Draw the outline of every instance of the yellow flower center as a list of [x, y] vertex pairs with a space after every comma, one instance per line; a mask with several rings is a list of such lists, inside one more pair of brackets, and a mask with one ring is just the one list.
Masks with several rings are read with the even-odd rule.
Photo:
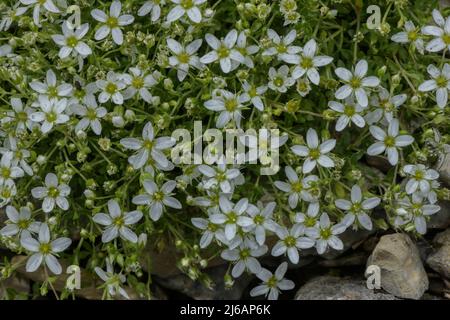
[[106, 92], [110, 94], [114, 94], [117, 90], [117, 85], [114, 83], [110, 82], [106, 85], [105, 90]]
[[284, 82], [283, 78], [278, 76], [279, 77], [275, 77], [273, 81], [273, 83], [276, 85], [274, 86], [281, 87], [284, 83]]
[[113, 223], [116, 226], [120, 228], [120, 227], [124, 226], [124, 218], [121, 216], [114, 218]]
[[234, 112], [236, 109], [238, 105], [238, 103], [235, 99], [232, 99], [225, 101], [225, 106], [226, 110], [230, 112]]
[[57, 114], [54, 112], [52, 111], [46, 114], [46, 120], [51, 123], [56, 121], [57, 119]]
[[112, 29], [118, 27], [118, 21], [117, 17], [108, 17], [107, 22], [106, 20], [106, 25], [110, 28]]
[[144, 85], [144, 79], [141, 77], [135, 77], [132, 81], [132, 86], [138, 89], [142, 88]]
[[193, 7], [194, 5], [194, 1], [192, 0], [181, 0], [180, 4], [183, 8], [183, 9], [187, 10]]
[[309, 156], [313, 159], [315, 160], [319, 158], [321, 154], [319, 150], [317, 149], [311, 149], [309, 152]]
[[357, 77], [354, 77], [350, 80], [349, 85], [354, 89], [356, 89], [360, 87], [361, 85], [361, 79]]
[[286, 245], [288, 247], [294, 247], [296, 244], [296, 240], [293, 236], [289, 236], [284, 239], [285, 246]]
[[332, 233], [330, 228], [325, 228], [327, 229], [322, 229], [320, 230], [320, 234], [321, 238], [326, 240], [327, 239], [331, 237]]
[[190, 60], [190, 55], [185, 52], [183, 52], [179, 54], [178, 57], [179, 62], [183, 64], [188, 64]]
[[226, 46], [222, 45], [221, 45], [217, 51], [217, 53], [219, 57], [219, 59], [225, 58], [229, 56], [230, 51]]
[[74, 48], [77, 44], [78, 43], [78, 39], [74, 36], [69, 36], [66, 40], [67, 47], [68, 46]]
[[384, 143], [386, 147], [394, 147], [395, 145], [395, 138], [391, 136], [386, 136], [385, 140], [384, 138]]
[[54, 198], [58, 197], [59, 193], [59, 192], [58, 188], [52, 186], [48, 188], [48, 195], [53, 198]]
[[296, 193], [298, 193], [302, 191], [303, 190], [303, 186], [301, 182], [299, 181], [292, 183], [292, 190]]
[[442, 76], [437, 77], [436, 79], [436, 83], [438, 87], [446, 87], [447, 85], [448, 79], [445, 77], [441, 75]]
[[353, 117], [351, 116], [355, 115], [356, 111], [354, 106], [350, 105], [345, 105], [344, 110], [344, 114], [348, 116], [349, 117]]
[[303, 57], [301, 62], [300, 65], [303, 69], [309, 69], [313, 67], [314, 66], [313, 64], [313, 60], [311, 58], [307, 57]]
[[48, 254], [51, 252], [51, 247], [49, 243], [41, 243], [39, 249], [40, 253], [45, 254], [43, 255]]
[[11, 173], [11, 172], [10, 168], [6, 167], [3, 167], [1, 170], [1, 176], [6, 179], [7, 178], [9, 178]]
[[450, 45], [450, 35], [448, 34], [444, 34], [442, 37], [442, 39], [446, 45]]

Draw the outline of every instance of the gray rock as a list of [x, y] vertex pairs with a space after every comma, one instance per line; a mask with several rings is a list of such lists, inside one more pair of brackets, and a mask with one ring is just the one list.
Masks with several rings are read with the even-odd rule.
[[247, 288], [252, 278], [251, 276], [244, 274], [236, 280], [232, 288], [225, 288], [224, 277], [227, 270], [227, 265], [220, 266], [208, 268], [205, 272], [213, 282], [213, 286], [209, 288], [199, 281], [194, 281], [184, 274], [177, 275], [166, 278], [155, 277], [155, 281], [160, 285], [165, 288], [179, 292], [196, 300], [237, 300], [241, 298], [245, 289]]
[[428, 256], [427, 263], [432, 269], [448, 279], [450, 279], [450, 229], [447, 230], [440, 234], [436, 235], [434, 242], [439, 248], [435, 252]]
[[338, 237], [342, 240], [344, 246], [343, 250], [334, 250], [330, 248], [321, 257], [328, 259], [335, 259], [347, 251], [351, 248], [355, 249], [357, 247], [361, 244], [371, 235], [375, 233], [375, 230], [369, 231], [360, 229], [362, 230], [355, 231], [350, 228], [343, 233]]
[[437, 164], [436, 165], [436, 169], [439, 173], [440, 177], [439, 177], [441, 181], [445, 183], [446, 185], [450, 186], [450, 153], [445, 153], [440, 156]]
[[296, 294], [295, 299], [298, 300], [394, 300], [397, 298], [390, 294], [376, 292], [367, 288], [366, 285], [366, 281], [362, 279], [343, 278], [331, 276], [320, 276], [312, 279], [300, 288]]
[[412, 299], [419, 299], [428, 288], [428, 278], [422, 263], [418, 249], [408, 235], [397, 233], [381, 237], [379, 242], [368, 260], [367, 265], [376, 265], [380, 267], [381, 271], [381, 285], [384, 290], [398, 297]]
[[441, 208], [441, 210], [435, 214], [431, 215], [429, 222], [427, 223], [427, 227], [433, 229], [445, 229], [449, 227], [450, 225], [450, 201], [440, 201], [437, 203]]

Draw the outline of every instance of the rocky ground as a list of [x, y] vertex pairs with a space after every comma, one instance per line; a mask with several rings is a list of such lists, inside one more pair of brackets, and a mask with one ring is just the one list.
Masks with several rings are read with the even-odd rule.
[[[440, 213], [434, 216], [429, 224], [431, 228], [423, 239], [413, 239], [407, 234], [388, 232], [355, 232], [349, 229], [344, 236], [345, 248], [342, 252], [331, 252], [319, 257], [313, 250], [305, 250], [298, 265], [291, 265], [287, 277], [295, 282], [296, 289], [282, 295], [281, 299], [313, 300], [320, 299], [354, 300], [358, 299], [381, 300], [406, 299], [450, 299], [450, 203], [444, 202]], [[225, 289], [223, 276], [228, 266], [220, 260], [212, 261], [211, 266], [205, 271], [215, 284], [212, 289], [208, 289], [198, 281], [193, 281], [176, 268], [177, 251], [167, 249], [160, 253], [148, 250], [154, 261], [151, 267], [153, 278], [153, 289], [154, 299], [250, 299], [249, 292], [258, 282], [253, 278], [243, 276], [236, 281], [232, 289]], [[29, 293], [33, 284], [45, 280], [42, 272], [27, 273], [20, 267], [17, 274], [3, 282], [0, 296], [4, 297], [8, 287], [8, 293], [15, 292]], [[98, 289], [92, 275], [82, 272], [82, 289], [76, 292], [80, 298], [91, 299], [100, 299], [102, 291]], [[364, 273], [368, 265], [378, 265], [381, 271], [381, 290], [371, 290], [367, 288]], [[66, 277], [61, 275], [54, 284], [55, 290], [61, 290], [65, 284]], [[263, 263], [270, 269], [279, 263], [268, 256]], [[139, 299], [137, 294], [128, 288], [128, 292], [132, 298]], [[12, 263], [19, 262], [26, 257], [15, 256]]]

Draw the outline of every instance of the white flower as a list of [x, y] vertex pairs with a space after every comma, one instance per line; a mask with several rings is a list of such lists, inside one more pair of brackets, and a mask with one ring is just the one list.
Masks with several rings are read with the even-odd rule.
[[9, 153], [9, 152], [13, 154], [11, 161], [13, 167], [17, 166], [21, 168], [24, 172], [31, 176], [33, 175], [33, 171], [32, 167], [28, 164], [27, 159], [31, 157], [31, 152], [27, 149], [19, 148], [17, 144], [18, 143], [18, 139], [12, 136], [8, 136], [4, 141], [4, 147], [0, 149], [1, 154]]
[[286, 227], [277, 227], [276, 233], [280, 240], [273, 246], [271, 254], [276, 257], [287, 253], [289, 259], [293, 264], [297, 264], [299, 261], [299, 249], [307, 249], [312, 247], [315, 245], [315, 241], [307, 237], [302, 236], [304, 232], [305, 227], [299, 224], [296, 224], [291, 227], [292, 228], [288, 231]]
[[336, 123], [335, 129], [339, 132], [343, 130], [352, 122], [359, 128], [363, 128], [365, 125], [365, 121], [361, 114], [364, 108], [357, 103], [354, 102], [352, 98], [347, 98], [343, 104], [335, 101], [331, 101], [327, 104], [331, 109], [341, 114], [338, 119]]
[[398, 162], [398, 148], [404, 147], [409, 145], [414, 142], [414, 138], [409, 135], [399, 135], [399, 122], [397, 119], [393, 119], [389, 124], [387, 132], [377, 126], [370, 126], [369, 130], [373, 137], [378, 141], [371, 145], [367, 150], [367, 155], [378, 155], [382, 153], [386, 152], [389, 161], [391, 165], [396, 165]]
[[287, 262], [283, 262], [276, 270], [274, 275], [268, 270], [263, 268], [257, 276], [263, 283], [254, 288], [250, 291], [250, 295], [253, 297], [262, 295], [267, 296], [269, 300], [277, 300], [281, 290], [290, 290], [294, 288], [295, 284], [290, 280], [284, 278], [288, 266]]
[[134, 17], [128, 14], [120, 15], [122, 6], [120, 1], [115, 0], [111, 3], [110, 8], [109, 15], [98, 9], [91, 10], [91, 14], [94, 19], [102, 23], [101, 27], [97, 30], [94, 36], [95, 40], [101, 40], [107, 37], [111, 31], [113, 40], [117, 45], [121, 45], [123, 42], [123, 35], [121, 27], [128, 25], [134, 22]]
[[59, 275], [62, 271], [62, 267], [54, 255], [63, 251], [69, 247], [72, 241], [69, 238], [63, 237], [50, 241], [51, 237], [48, 225], [45, 223], [41, 223], [39, 231], [38, 240], [31, 237], [21, 237], [21, 246], [25, 248], [25, 249], [34, 253], [27, 261], [26, 266], [26, 272], [35, 272], [43, 262], [48, 267], [52, 273]]
[[379, 85], [380, 81], [377, 77], [371, 76], [365, 77], [368, 70], [367, 60], [360, 60], [356, 65], [353, 72], [349, 71], [348, 69], [339, 67], [335, 71], [336, 74], [345, 84], [338, 89], [335, 93], [335, 97], [338, 99], [344, 99], [354, 94], [358, 103], [363, 107], [368, 107], [368, 96], [366, 92], [367, 88], [375, 87]]
[[443, 67], [442, 71], [433, 65], [430, 64], [427, 68], [427, 71], [433, 79], [427, 80], [421, 84], [418, 88], [419, 91], [425, 92], [432, 91], [436, 91], [436, 102], [439, 107], [443, 108], [447, 105], [448, 99], [448, 92], [450, 89], [450, 64], [445, 63]]
[[247, 40], [246, 31], [241, 31], [238, 36], [235, 48], [241, 53], [244, 58], [244, 60], [243, 64], [247, 67], [251, 69], [255, 68], [254, 67], [254, 63], [251, 57], [251, 56], [259, 51], [259, 47], [256, 45], [247, 45]]
[[[201, 248], [203, 249], [207, 247], [211, 244], [212, 240], [218, 237], [218, 233], [220, 230], [219, 226], [213, 223], [208, 219], [200, 218], [192, 218], [191, 221], [193, 225], [201, 230], [203, 230], [203, 233], [199, 243]], [[213, 210], [209, 208], [208, 213], [212, 215]]]
[[419, 28], [416, 28], [413, 22], [411, 21], [406, 21], [404, 27], [405, 31], [399, 32], [395, 34], [391, 37], [391, 40], [398, 43], [413, 43], [415, 48], [422, 54], [424, 54], [424, 43], [422, 38], [420, 37]]
[[127, 149], [138, 151], [134, 155], [129, 157], [128, 161], [132, 165], [134, 169], [140, 169], [145, 165], [150, 158], [162, 167], [167, 167], [169, 163], [168, 160], [162, 151], [172, 147], [176, 142], [173, 137], [160, 137], [155, 139], [152, 123], [148, 122], [144, 127], [142, 133], [142, 139], [134, 138], [124, 138], [120, 140], [120, 143]]
[[244, 215], [247, 209], [248, 205], [248, 199], [244, 198], [240, 200], [235, 204], [234, 204], [224, 196], [220, 196], [219, 200], [219, 204], [221, 213], [215, 213], [210, 216], [210, 221], [215, 224], [223, 226], [225, 231], [225, 236], [227, 240], [231, 240], [235, 237], [239, 227], [247, 227], [253, 224], [253, 220], [247, 216]]
[[263, 111], [264, 109], [264, 104], [262, 99], [264, 94], [267, 90], [267, 86], [261, 86], [257, 87], [254, 85], [250, 84], [245, 80], [242, 85], [244, 92], [242, 95], [244, 101], [251, 101], [251, 102], [255, 108], [256, 107], [259, 111]]
[[275, 181], [274, 183], [277, 188], [284, 192], [289, 194], [288, 200], [289, 204], [292, 209], [296, 208], [298, 203], [299, 199], [309, 202], [314, 202], [318, 199], [311, 194], [311, 190], [316, 183], [317, 183], [319, 179], [317, 176], [313, 175], [308, 176], [300, 180], [298, 176], [294, 170], [289, 166], [285, 166], [285, 172], [288, 179], [288, 183], [280, 181]]
[[304, 228], [308, 228], [317, 227], [318, 223], [318, 214], [320, 209], [320, 205], [319, 202], [311, 202], [313, 203], [309, 203], [306, 213], [306, 214], [301, 212], [297, 212], [294, 218], [294, 221], [299, 225], [303, 226]]
[[397, 202], [399, 207], [395, 210], [396, 216], [394, 223], [397, 226], [401, 226], [406, 224], [413, 223], [416, 230], [419, 234], [425, 234], [427, 230], [426, 217], [432, 215], [436, 213], [440, 210], [440, 206], [431, 204], [424, 203], [424, 198], [420, 195], [416, 193], [409, 197], [404, 197]]
[[334, 167], [334, 162], [329, 156], [325, 155], [330, 152], [335, 147], [336, 143], [336, 139], [330, 139], [323, 141], [319, 146], [319, 139], [316, 130], [312, 128], [308, 129], [306, 138], [307, 146], [301, 145], [295, 145], [291, 147], [292, 152], [297, 155], [302, 157], [306, 157], [303, 166], [303, 173], [309, 173], [315, 168], [317, 163], [321, 166], [327, 168]]
[[220, 40], [212, 34], [207, 33], [205, 37], [207, 43], [213, 50], [200, 58], [200, 63], [208, 64], [219, 60], [221, 68], [224, 73], [228, 73], [238, 67], [239, 63], [245, 63], [245, 58], [235, 47], [238, 36], [237, 30], [233, 29], [224, 38]]
[[84, 105], [78, 104], [72, 107], [72, 109], [75, 114], [82, 117], [82, 118], [75, 127], [75, 133], [81, 130], [85, 131], [89, 126], [96, 135], [101, 135], [102, 128], [100, 120], [106, 115], [107, 111], [104, 107], [98, 107], [95, 97], [92, 95], [87, 95], [84, 99]]
[[233, 193], [237, 178], [242, 175], [241, 174], [238, 168], [227, 168], [225, 161], [224, 161], [222, 157], [216, 166], [200, 165], [199, 164], [198, 169], [205, 177], [205, 182], [203, 183], [203, 187], [208, 190], [212, 188], [219, 187], [222, 192], [227, 193]]
[[14, 21], [18, 18], [17, 17], [22, 15], [27, 11], [29, 7], [20, 7], [21, 3], [22, 2], [17, 2], [13, 7], [7, 8], [0, 21], [0, 31], [8, 31], [13, 21]]
[[138, 11], [138, 16], [144, 16], [151, 12], [151, 21], [154, 22], [158, 20], [160, 18], [161, 14], [161, 6], [165, 4], [165, 0], [149, 0], [151, 1], [146, 1], [140, 8]]
[[52, 40], [58, 45], [62, 47], [59, 52], [59, 56], [62, 60], [67, 57], [72, 53], [75, 55], [79, 54], [84, 58], [92, 53], [91, 48], [84, 42], [80, 40], [85, 36], [89, 29], [89, 24], [87, 23], [83, 24], [75, 30], [71, 29], [68, 25], [69, 21], [63, 21], [62, 27], [63, 35], [52, 35]]
[[24, 176], [24, 171], [13, 162], [13, 156], [14, 156], [12, 152], [5, 152], [2, 156], [0, 162], [0, 185], [4, 185], [2, 184], [13, 182], [15, 178], [16, 179]]
[[276, 202], [270, 202], [265, 205], [259, 201], [257, 206], [250, 204], [247, 209], [248, 216], [254, 221], [252, 225], [243, 228], [245, 232], [253, 231], [255, 236], [256, 241], [260, 246], [264, 244], [266, 239], [266, 230], [273, 232], [275, 232], [278, 225], [272, 220], [273, 212], [276, 206]]
[[149, 206], [149, 215], [151, 219], [155, 221], [159, 220], [166, 206], [177, 209], [181, 209], [182, 205], [176, 198], [172, 197], [173, 193], [172, 191], [176, 188], [176, 182], [172, 180], [166, 182], [159, 188], [157, 184], [150, 180], [144, 180], [143, 185], [146, 192], [145, 194], [141, 194], [133, 197], [132, 202], [137, 205], [142, 205]]
[[2, 185], [0, 185], [0, 208], [1, 208], [10, 202], [13, 197], [17, 194], [17, 189], [15, 183], [12, 181], [7, 181]]
[[247, 270], [254, 274], [258, 274], [262, 269], [260, 264], [257, 258], [262, 256], [267, 253], [268, 249], [266, 245], [255, 246], [253, 243], [253, 245], [248, 241], [244, 241], [238, 248], [230, 250], [229, 249], [222, 251], [221, 256], [224, 260], [234, 262], [234, 266], [231, 273], [234, 278], [240, 277], [245, 270]]
[[19, 0], [22, 4], [27, 5], [33, 6], [34, 4], [33, 13], [33, 20], [36, 26], [40, 27], [40, 14], [41, 6], [47, 10], [48, 12], [55, 13], [60, 13], [60, 11], [57, 6], [56, 6], [52, 0]]
[[183, 81], [187, 75], [190, 67], [191, 66], [198, 69], [202, 69], [203, 65], [201, 64], [199, 59], [196, 53], [202, 44], [202, 40], [198, 39], [193, 41], [185, 47], [175, 40], [171, 38], [167, 39], [167, 44], [169, 48], [174, 54], [173, 56], [169, 57], [169, 64], [177, 69], [177, 76], [179, 81]]
[[297, 35], [296, 30], [294, 29], [287, 33], [285, 37], [281, 37], [273, 30], [268, 28], [267, 34], [273, 45], [267, 49], [261, 54], [264, 56], [272, 56], [276, 55], [278, 59], [287, 63], [293, 64], [297, 64], [299, 62], [299, 58], [297, 54], [301, 51], [301, 47], [297, 46], [291, 45], [295, 40]]
[[136, 224], [143, 216], [142, 212], [137, 210], [129, 212], [122, 212], [120, 207], [116, 200], [109, 200], [107, 204], [109, 214], [102, 213], [98, 213], [93, 217], [93, 221], [106, 227], [102, 234], [102, 242], [107, 243], [115, 239], [120, 235], [121, 239], [127, 240], [133, 243], [136, 243], [138, 239], [137, 235], [130, 229], [130, 226]]
[[137, 94], [147, 103], [152, 103], [152, 95], [149, 90], [152, 87], [157, 84], [160, 77], [160, 73], [156, 71], [151, 74], [145, 75], [145, 72], [135, 66], [129, 69], [130, 74], [124, 74], [120, 76], [128, 87], [126, 89], [123, 94], [124, 99], [129, 99], [133, 97]]
[[59, 100], [55, 99], [51, 99], [49, 100], [47, 96], [39, 96], [38, 100], [40, 107], [42, 111], [36, 111], [31, 114], [30, 117], [32, 121], [41, 123], [41, 130], [44, 134], [48, 132], [56, 125], [65, 123], [69, 121], [69, 116], [64, 113], [67, 107], [67, 99], [63, 99]]
[[30, 87], [41, 95], [47, 96], [48, 99], [69, 97], [71, 94], [73, 89], [72, 85], [66, 83], [62, 83], [58, 86], [56, 76], [53, 70], [49, 69], [46, 74], [46, 82], [33, 81], [30, 83]]
[[289, 76], [289, 67], [285, 65], [281, 65], [277, 71], [275, 68], [271, 67], [269, 70], [269, 80], [268, 87], [273, 90], [278, 92], [285, 93], [289, 87], [290, 87], [296, 82], [293, 78]]
[[217, 90], [217, 94], [211, 99], [205, 102], [204, 105], [207, 109], [213, 111], [220, 112], [216, 122], [216, 127], [221, 128], [225, 127], [230, 121], [234, 121], [237, 127], [239, 128], [242, 117], [241, 111], [243, 107], [243, 103], [248, 102], [248, 97], [242, 94], [238, 95], [232, 93], [226, 90]]
[[117, 74], [112, 71], [109, 71], [106, 76], [106, 80], [101, 79], [96, 81], [97, 88], [102, 91], [97, 99], [101, 103], [105, 103], [111, 99], [115, 104], [122, 105], [124, 100], [123, 96], [122, 91], [126, 86], [125, 82], [120, 75]]
[[316, 240], [316, 249], [318, 254], [324, 254], [328, 246], [336, 250], [342, 250], [344, 247], [343, 243], [337, 236], [345, 231], [346, 225], [342, 223], [336, 224], [331, 224], [327, 213], [325, 211], [320, 217], [319, 224], [314, 227], [310, 227], [305, 229], [305, 234], [310, 237]]
[[301, 78], [296, 81], [296, 91], [303, 97], [304, 97], [309, 94], [309, 93], [311, 90], [310, 81], [307, 79], [309, 78]]
[[0, 230], [0, 236], [10, 237], [16, 235], [22, 235], [22, 237], [30, 237], [32, 233], [39, 233], [40, 223], [34, 221], [31, 217], [31, 210], [27, 207], [21, 207], [18, 212], [15, 207], [11, 206], [7, 206], [5, 211], [7, 216], [9, 220], [6, 224], [7, 225]]
[[351, 201], [344, 199], [338, 199], [334, 202], [337, 208], [344, 210], [348, 213], [343, 217], [342, 223], [348, 227], [354, 224], [356, 219], [359, 224], [368, 230], [372, 230], [372, 221], [367, 212], [372, 209], [379, 205], [381, 201], [379, 198], [375, 197], [364, 199], [363, 198], [361, 189], [358, 185], [354, 185], [351, 190]]
[[206, 0], [170, 0], [177, 5], [169, 11], [167, 18], [167, 22], [171, 23], [172, 22], [177, 20], [181, 18], [182, 16], [187, 15], [192, 22], [196, 23], [200, 23], [202, 19], [202, 14], [199, 8], [200, 5], [206, 2]]
[[105, 282], [107, 287], [108, 293], [111, 297], [116, 297], [117, 293], [127, 299], [131, 299], [130, 298], [127, 293], [120, 285], [126, 282], [126, 277], [122, 274], [115, 274], [113, 267], [109, 259], [106, 257], [106, 271], [105, 271], [99, 267], [95, 267], [94, 270], [99, 277]]
[[441, 51], [445, 49], [450, 50], [450, 17], [446, 17], [445, 21], [441, 14], [438, 10], [434, 9], [432, 13], [433, 18], [437, 26], [424, 26], [421, 31], [424, 35], [428, 35], [436, 37], [426, 45], [425, 49], [430, 52], [437, 52]]
[[320, 81], [320, 76], [317, 68], [330, 64], [333, 60], [333, 58], [328, 56], [316, 56], [317, 50], [317, 44], [315, 40], [311, 38], [305, 45], [300, 55], [300, 60], [298, 64], [294, 69], [291, 76], [295, 79], [302, 77], [306, 74], [309, 80], [316, 85], [318, 85]]
[[41, 187], [36, 187], [31, 190], [32, 196], [37, 199], [43, 199], [42, 208], [45, 213], [51, 212], [55, 208], [55, 203], [60, 208], [65, 211], [69, 209], [69, 203], [66, 197], [70, 194], [71, 188], [67, 185], [63, 183], [60, 184], [58, 181], [58, 177], [53, 173], [48, 173], [45, 178], [45, 186]]
[[24, 107], [21, 99], [19, 98], [12, 97], [10, 101], [11, 103], [12, 111], [8, 111], [6, 117], [0, 120], [0, 123], [6, 123], [11, 121], [15, 121], [16, 128], [16, 132], [26, 131], [27, 127], [30, 131], [33, 129], [34, 125], [30, 118], [31, 113], [33, 113], [33, 109], [29, 107]]
[[408, 194], [412, 194], [418, 190], [426, 195], [431, 190], [432, 186], [432, 181], [433, 181], [439, 178], [439, 174], [436, 170], [427, 168], [422, 164], [418, 164], [416, 165], [405, 165], [403, 168], [403, 172], [406, 173], [409, 178], [407, 184], [406, 182], [405, 190]]
[[385, 121], [388, 123], [393, 119], [398, 108], [400, 106], [405, 102], [407, 98], [407, 94], [401, 94], [393, 96], [384, 88], [380, 87], [378, 94], [374, 95], [371, 100], [371, 105], [377, 108], [370, 112], [365, 116], [365, 120], [370, 124], [376, 123], [380, 121], [384, 117]]

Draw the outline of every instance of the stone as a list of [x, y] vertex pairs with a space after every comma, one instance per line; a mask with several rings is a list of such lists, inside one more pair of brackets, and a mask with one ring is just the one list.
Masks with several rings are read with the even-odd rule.
[[0, 281], [0, 300], [11, 299], [22, 299], [22, 295], [28, 295], [30, 291], [30, 284], [28, 280], [22, 277], [16, 276], [18, 275], [14, 275], [4, 280]]
[[[164, 247], [160, 250], [156, 248], [154, 242], [148, 240], [146, 249], [140, 258], [140, 262], [142, 266], [143, 270], [159, 277], [166, 278], [182, 274], [183, 273], [178, 267], [178, 261], [183, 257], [182, 253], [177, 250], [174, 244], [164, 244]], [[208, 266], [211, 267], [227, 263], [219, 257], [216, 257], [208, 262]]]
[[450, 280], [450, 229], [447, 230], [440, 234], [435, 237], [434, 242], [438, 248], [436, 251], [429, 255], [426, 262], [432, 269], [441, 275]]
[[383, 173], [387, 173], [392, 167], [387, 159], [387, 158], [380, 156], [372, 156], [366, 155], [365, 158], [368, 165], [375, 168], [379, 170]]
[[427, 227], [433, 229], [445, 229], [449, 227], [450, 225], [450, 201], [439, 201], [437, 204], [441, 207], [440, 211], [430, 216], [430, 220], [427, 223]]
[[390, 294], [375, 291], [367, 288], [366, 281], [362, 279], [344, 278], [332, 276], [319, 276], [310, 280], [298, 290], [295, 296], [295, 300], [396, 300], [396, 297]]
[[199, 281], [195, 281], [183, 274], [176, 275], [168, 278], [163, 278], [155, 277], [154, 280], [160, 285], [165, 288], [179, 292], [195, 300], [237, 300], [241, 298], [245, 289], [246, 289], [253, 277], [247, 274], [243, 274], [240, 278], [236, 279], [232, 288], [225, 288], [224, 277], [228, 268], [226, 264], [220, 266], [212, 267], [205, 270], [204, 272], [209, 276], [213, 283], [212, 289], [207, 287]]
[[381, 271], [381, 285], [384, 290], [400, 298], [415, 299], [420, 299], [423, 294], [428, 288], [428, 278], [422, 263], [418, 249], [412, 240], [406, 234], [396, 233], [397, 234], [383, 235], [368, 260], [367, 265], [376, 265], [380, 267]]
[[342, 241], [344, 245], [343, 250], [336, 250], [329, 248], [321, 257], [328, 259], [335, 259], [350, 249], [355, 249], [361, 244], [370, 236], [375, 233], [375, 230], [367, 231], [369, 230], [361, 229], [356, 231], [349, 228], [344, 232], [338, 236]]
[[[98, 300], [102, 299], [103, 289], [97, 288], [101, 284], [101, 280], [97, 281], [88, 271], [81, 268], [80, 270], [81, 274], [80, 278], [81, 282], [81, 289], [74, 289], [74, 294], [79, 297], [91, 300]], [[14, 265], [18, 265], [17, 272], [23, 276], [35, 282], [41, 283], [46, 280], [46, 276], [42, 266], [37, 270], [33, 272], [26, 272], [25, 268], [25, 264], [28, 257], [26, 256], [14, 256], [10, 262]], [[69, 264], [65, 261], [60, 260], [63, 270], [62, 274], [58, 276], [52, 284], [57, 292], [61, 292], [65, 289], [67, 278], [70, 276], [64, 272]], [[140, 299], [135, 290], [129, 287], [124, 287], [131, 300]]]

